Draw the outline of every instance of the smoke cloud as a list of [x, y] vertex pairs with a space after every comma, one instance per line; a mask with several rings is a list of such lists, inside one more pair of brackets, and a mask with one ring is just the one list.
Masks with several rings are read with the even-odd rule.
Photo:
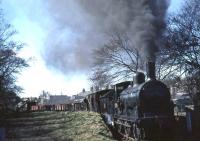
[[57, 68], [64, 72], [78, 70], [88, 70], [92, 64], [91, 53], [93, 49], [100, 47], [107, 42], [110, 34], [117, 33], [124, 34], [128, 35], [134, 45], [139, 48], [140, 52], [144, 57], [149, 58], [153, 60], [155, 59], [155, 53], [158, 49], [160, 36], [165, 28], [165, 15], [169, 4], [169, 0], [58, 0], [52, 0], [47, 4], [47, 8], [52, 18], [53, 23], [51, 31], [49, 31], [48, 37], [46, 41], [47, 49], [44, 55], [47, 64], [52, 65]]

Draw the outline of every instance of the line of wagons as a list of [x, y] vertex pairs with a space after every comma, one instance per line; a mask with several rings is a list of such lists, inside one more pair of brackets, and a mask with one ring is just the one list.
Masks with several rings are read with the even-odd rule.
[[32, 104], [31, 107], [31, 111], [81, 111], [86, 110], [86, 104], [84, 103], [84, 99], [76, 99], [74, 100], [69, 100], [64, 103], [60, 104], [43, 104], [45, 105], [39, 104]]
[[92, 93], [88, 95], [84, 98], [79, 99], [69, 100], [64, 103], [60, 104], [50, 104], [42, 105], [34, 103], [35, 104], [31, 104], [31, 111], [84, 111], [84, 110], [97, 112], [102, 114], [106, 113], [113, 114], [114, 111], [114, 107], [115, 97], [118, 97], [120, 92], [127, 88], [128, 86], [132, 86], [133, 81], [127, 81], [116, 84], [113, 88], [102, 90], [97, 91]]

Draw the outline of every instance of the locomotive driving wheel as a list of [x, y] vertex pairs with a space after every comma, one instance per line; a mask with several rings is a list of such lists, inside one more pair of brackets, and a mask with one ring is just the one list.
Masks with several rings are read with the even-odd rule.
[[145, 137], [145, 133], [143, 128], [139, 128], [137, 124], [133, 124], [133, 128], [132, 126], [133, 132], [133, 138], [137, 140], [138, 141], [140, 141], [144, 139]]
[[119, 123], [117, 127], [119, 128], [117, 128], [119, 133], [123, 132], [122, 131], [122, 125], [120, 124]]
[[125, 136], [129, 137], [131, 134], [130, 130], [131, 132], [131, 128], [130, 128], [128, 123], [127, 122], [125, 128], [124, 126], [125, 130]]
[[133, 138], [136, 139], [138, 139], [138, 135], [137, 128], [136, 124], [134, 122], [132, 129], [133, 134], [132, 132], [133, 136]]
[[126, 127], [126, 132], [125, 132], [127, 136], [130, 136], [130, 128], [128, 127]]

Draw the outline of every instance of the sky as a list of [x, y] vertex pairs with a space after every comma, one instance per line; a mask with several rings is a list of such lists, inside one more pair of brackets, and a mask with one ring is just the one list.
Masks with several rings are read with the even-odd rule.
[[[26, 97], [31, 97], [39, 96], [43, 90], [48, 91], [52, 94], [57, 94], [73, 95], [81, 92], [84, 87], [88, 91], [90, 87], [90, 83], [88, 80], [89, 65], [91, 60], [87, 58], [83, 59], [82, 60], [84, 53], [88, 51], [80, 47], [80, 45], [88, 41], [88, 39], [81, 40], [85, 34], [80, 34], [75, 30], [80, 26], [75, 24], [86, 20], [82, 18], [90, 18], [88, 15], [80, 16], [81, 10], [77, 11], [71, 8], [80, 8], [72, 2], [72, 6], [63, 2], [63, 6], [59, 6], [55, 0], [2, 0], [2, 6], [6, 19], [18, 32], [14, 39], [21, 41], [27, 45], [20, 51], [18, 55], [23, 58], [27, 59], [31, 57], [30, 66], [22, 71], [18, 78], [17, 84], [23, 87], [25, 91], [19, 96]], [[180, 7], [181, 0], [171, 0], [171, 4], [169, 8], [169, 12], [177, 11]], [[88, 27], [82, 27], [83, 32], [94, 29], [88, 29]], [[63, 13], [69, 17], [69, 19], [63, 18]], [[95, 40], [96, 37], [92, 37], [89, 40]], [[97, 38], [103, 38], [102, 36]], [[76, 52], [74, 53], [75, 48]], [[76, 20], [69, 20], [74, 19]]]

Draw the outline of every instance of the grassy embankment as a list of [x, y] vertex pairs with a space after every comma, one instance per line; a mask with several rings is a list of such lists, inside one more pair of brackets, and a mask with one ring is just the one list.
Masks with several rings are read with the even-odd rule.
[[99, 114], [91, 112], [38, 112], [33, 113], [24, 113], [18, 114], [6, 120], [6, 133], [7, 141], [100, 141], [105, 140], [110, 141], [114, 140], [110, 132], [104, 123]]

